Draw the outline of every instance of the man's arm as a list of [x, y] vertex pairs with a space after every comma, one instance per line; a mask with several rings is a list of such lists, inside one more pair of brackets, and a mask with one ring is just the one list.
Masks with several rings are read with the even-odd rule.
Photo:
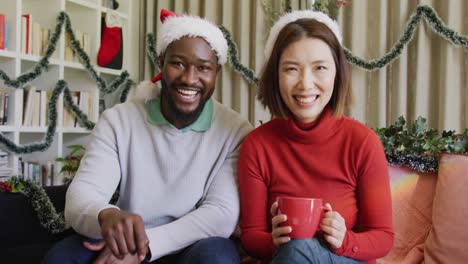
[[108, 203], [116, 189], [120, 180], [121, 171], [117, 152], [115, 131], [109, 120], [109, 113], [107, 110], [97, 124], [92, 134], [92, 138], [87, 147], [86, 152], [80, 164], [80, 166], [66, 194], [65, 215], [66, 221], [72, 226], [74, 230], [83, 235], [92, 238], [102, 238], [101, 230], [97, 215], [103, 210], [107, 208], [119, 208]]

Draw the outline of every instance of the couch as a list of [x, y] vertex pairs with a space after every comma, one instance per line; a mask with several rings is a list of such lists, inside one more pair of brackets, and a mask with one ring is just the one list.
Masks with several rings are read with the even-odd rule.
[[393, 217], [395, 236], [393, 248], [387, 256], [377, 261], [382, 264], [403, 263], [407, 264], [414, 263], [423, 263], [428, 264], [435, 263], [448, 264], [468, 263], [468, 156], [448, 154], [442, 154], [439, 160], [439, 168], [437, 173], [422, 173], [403, 167], [397, 167], [389, 166], [389, 171], [392, 195]]
[[[452, 264], [467, 263], [468, 259], [468, 156], [443, 154], [439, 161], [439, 173], [422, 173], [403, 167], [396, 167], [389, 165], [389, 171], [392, 195], [393, 218], [395, 233], [394, 247], [386, 257], [378, 260], [379, 264], [414, 263], [448, 263]], [[55, 242], [73, 233], [70, 229], [61, 234], [52, 235], [39, 225], [35, 214], [27, 200], [23, 195], [0, 192], [0, 226], [2, 230], [0, 234], [0, 263], [39, 263], [46, 252]], [[58, 212], [63, 212], [66, 186], [54, 186], [44, 188]]]
[[[1, 229], [0, 236], [0, 263], [9, 264], [28, 264], [41, 263], [42, 258], [48, 250], [54, 243], [67, 236], [73, 234], [73, 230], [68, 230], [60, 234], [52, 235], [39, 224], [36, 214], [25, 196], [17, 193], [12, 193], [0, 192], [0, 225]], [[65, 201], [66, 185], [56, 186], [45, 187], [46, 192], [58, 212], [63, 212]]]

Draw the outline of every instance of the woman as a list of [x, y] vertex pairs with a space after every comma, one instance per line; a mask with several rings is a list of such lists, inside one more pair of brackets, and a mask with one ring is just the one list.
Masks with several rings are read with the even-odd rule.
[[[391, 214], [391, 201], [386, 159], [379, 139], [371, 129], [343, 115], [351, 96], [349, 66], [342, 48], [338, 25], [323, 13], [311, 11], [295, 11], [282, 17], [272, 28], [265, 50], [267, 61], [259, 82], [259, 99], [270, 111], [275, 118], [254, 130], [243, 142], [239, 159], [239, 181], [241, 200], [241, 240], [244, 248], [250, 255], [266, 261], [271, 259], [273, 263], [375, 263], [375, 259], [385, 256], [392, 247], [393, 233]], [[290, 226], [280, 227], [280, 223], [286, 220], [287, 215], [277, 214], [277, 196], [311, 197], [323, 199], [328, 210], [320, 223], [322, 234], [309, 239], [289, 239]]]

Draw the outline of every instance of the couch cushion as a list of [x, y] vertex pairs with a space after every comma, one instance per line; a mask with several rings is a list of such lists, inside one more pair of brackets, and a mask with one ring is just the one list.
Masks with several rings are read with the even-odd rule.
[[[0, 248], [12, 248], [25, 246], [31, 244], [49, 243], [56, 240], [61, 235], [55, 236], [51, 234], [39, 224], [37, 216], [29, 201], [24, 195], [17, 193], [12, 193], [0, 192], [0, 224], [3, 228], [2, 232], [0, 232]], [[64, 208], [64, 203], [67, 186], [56, 186], [52, 187], [46, 187], [45, 190], [57, 211], [62, 212]]]
[[416, 263], [423, 257], [422, 246], [431, 228], [432, 202], [437, 179], [437, 175], [430, 173], [420, 173], [405, 167], [396, 167], [389, 165], [389, 174], [391, 186], [392, 202], [392, 211], [395, 237], [394, 238], [394, 246], [386, 257], [378, 260], [378, 263], [402, 263], [405, 259], [405, 263]]
[[443, 154], [439, 161], [439, 170], [438, 181], [435, 193], [432, 219], [433, 225], [428, 238], [425, 243], [425, 263], [467, 263], [468, 257], [468, 252], [467, 248], [468, 242], [468, 156]]

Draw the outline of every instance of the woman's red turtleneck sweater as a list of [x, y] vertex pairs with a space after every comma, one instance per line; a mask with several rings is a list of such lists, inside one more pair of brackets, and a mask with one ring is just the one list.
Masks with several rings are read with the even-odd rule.
[[239, 182], [241, 202], [241, 224], [242, 232], [241, 239], [244, 249], [252, 256], [266, 260], [270, 259], [276, 249], [272, 240], [270, 207], [278, 196], [288, 196], [322, 198], [331, 204], [333, 209], [342, 215], [346, 223], [347, 231], [341, 248], [334, 250], [336, 254], [375, 264], [375, 259], [386, 255], [393, 245], [393, 233], [390, 190], [387, 165], [381, 142], [372, 130], [358, 122], [347, 117], [335, 118], [327, 107], [317, 120], [308, 124], [301, 124], [291, 120], [275, 119], [259, 127], [249, 134], [243, 143], [239, 158]]

